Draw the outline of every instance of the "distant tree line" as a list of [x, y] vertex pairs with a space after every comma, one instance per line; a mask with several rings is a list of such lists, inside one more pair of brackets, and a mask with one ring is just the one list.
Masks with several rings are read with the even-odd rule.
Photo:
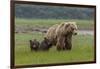
[[57, 6], [53, 6], [39, 5], [35, 5], [21, 4], [16, 4], [15, 7], [15, 17], [20, 18], [28, 18], [43, 19], [93, 19], [94, 17], [94, 9], [90, 8], [83, 8], [71, 7], [63, 6], [65, 7]]

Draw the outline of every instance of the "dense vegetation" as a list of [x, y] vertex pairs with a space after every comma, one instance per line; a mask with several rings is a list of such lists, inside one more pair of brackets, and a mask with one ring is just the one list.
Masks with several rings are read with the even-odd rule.
[[19, 18], [33, 18], [38, 19], [36, 18], [43, 19], [93, 19], [94, 17], [94, 9], [92, 8], [81, 8], [73, 7], [69, 7], [65, 6], [67, 7], [63, 6], [65, 7], [57, 6], [53, 6], [39, 5], [35, 5], [21, 4], [16, 4], [15, 7], [15, 16]]
[[85, 35], [78, 35], [73, 37], [73, 47], [71, 51], [60, 51], [60, 52], [56, 50], [55, 46], [50, 49], [49, 51], [45, 52], [41, 51], [35, 52], [33, 51], [32, 53], [29, 47], [29, 40], [35, 38], [39, 40], [39, 41], [43, 40], [43, 34], [39, 33], [26, 33], [28, 34], [18, 33], [20, 34], [16, 34], [15, 40], [16, 39], [15, 54], [15, 65], [23, 65], [42, 64], [58, 63], [66, 63], [77, 62], [75, 63], [79, 62], [92, 61], [94, 60], [94, 51], [93, 36], [89, 35], [83, 36]]

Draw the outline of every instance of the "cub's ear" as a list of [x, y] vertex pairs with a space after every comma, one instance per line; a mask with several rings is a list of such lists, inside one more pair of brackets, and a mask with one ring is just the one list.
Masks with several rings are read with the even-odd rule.
[[31, 42], [32, 42], [32, 40], [28, 40]]
[[45, 36], [44, 39], [47, 39]]
[[33, 41], [37, 41], [37, 39], [33, 39]]
[[48, 40], [45, 36], [44, 39], [44, 40]]

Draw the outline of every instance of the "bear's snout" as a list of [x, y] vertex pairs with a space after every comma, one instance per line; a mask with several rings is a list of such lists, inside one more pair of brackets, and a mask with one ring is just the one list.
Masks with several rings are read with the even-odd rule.
[[77, 35], [77, 31], [76, 33], [73, 34], [76, 35]]
[[78, 34], [77, 31], [74, 30], [73, 35], [77, 35]]

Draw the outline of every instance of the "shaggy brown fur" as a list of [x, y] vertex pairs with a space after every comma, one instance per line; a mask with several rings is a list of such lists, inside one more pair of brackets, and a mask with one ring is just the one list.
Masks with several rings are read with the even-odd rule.
[[63, 50], [68, 49], [66, 50], [71, 50], [72, 46], [72, 35], [76, 35], [77, 33], [77, 24], [76, 26], [75, 22], [63, 22], [65, 23], [57, 24], [49, 28], [45, 36], [45, 37], [51, 41], [53, 45], [56, 45], [57, 46], [57, 50]]

